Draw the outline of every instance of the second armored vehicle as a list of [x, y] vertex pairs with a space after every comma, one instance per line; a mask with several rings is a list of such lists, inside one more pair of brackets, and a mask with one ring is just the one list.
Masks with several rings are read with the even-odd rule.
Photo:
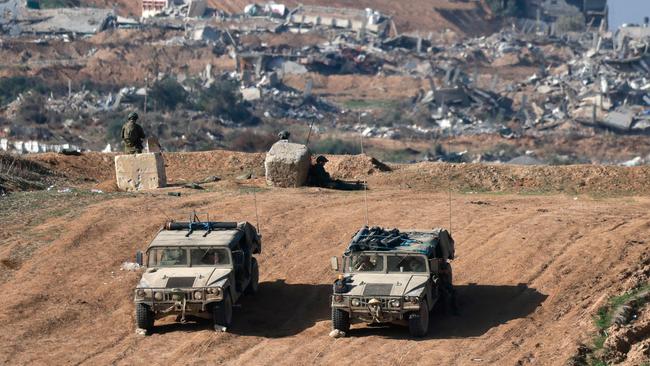
[[146, 250], [144, 262], [142, 253], [138, 253], [140, 263], [147, 267], [135, 291], [136, 322], [139, 329], [152, 330], [155, 319], [175, 313], [183, 323], [188, 315], [211, 318], [216, 329], [225, 330], [232, 322], [232, 307], [244, 293], [254, 293], [258, 291], [259, 270], [257, 261], [253, 255], [261, 252], [261, 239], [254, 227], [246, 222], [169, 222], [161, 229]]
[[[454, 242], [447, 230], [415, 231], [386, 230], [376, 227], [371, 228], [363, 227], [352, 239], [343, 257], [342, 271], [335, 283], [331, 300], [333, 329], [348, 333], [351, 323], [362, 322], [377, 324], [393, 322], [408, 324], [409, 330], [413, 336], [422, 337], [428, 333], [430, 312], [439, 300], [455, 308], [451, 266], [447, 261], [454, 258]], [[338, 257], [332, 257], [332, 269], [339, 270]]]

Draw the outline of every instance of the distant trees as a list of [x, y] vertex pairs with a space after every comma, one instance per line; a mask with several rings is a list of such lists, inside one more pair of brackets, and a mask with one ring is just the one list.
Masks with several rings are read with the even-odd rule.
[[222, 80], [215, 83], [208, 88], [201, 91], [198, 99], [196, 103], [197, 108], [211, 115], [232, 120], [233, 122], [250, 123], [254, 123], [255, 119], [247, 108], [241, 96], [237, 83], [232, 81]]

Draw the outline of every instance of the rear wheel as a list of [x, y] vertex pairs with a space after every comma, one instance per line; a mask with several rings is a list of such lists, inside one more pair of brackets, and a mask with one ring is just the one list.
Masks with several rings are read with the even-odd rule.
[[138, 328], [143, 329], [149, 331], [153, 328], [154, 322], [154, 314], [150, 307], [142, 303], [136, 303], [136, 321]]
[[349, 313], [343, 310], [334, 308], [332, 310], [332, 328], [344, 332], [348, 332], [350, 328], [350, 318]]
[[232, 303], [229, 292], [228, 292], [227, 288], [222, 301], [215, 304], [213, 308], [213, 322], [215, 326], [229, 327], [232, 322]]
[[246, 293], [249, 294], [255, 294], [258, 292], [259, 288], [259, 267], [256, 259], [252, 257], [251, 272], [251, 278], [248, 286], [246, 289]]
[[429, 311], [427, 302], [426, 300], [421, 303], [419, 312], [414, 313], [410, 314], [409, 319], [409, 331], [412, 336], [417, 337], [424, 337], [428, 333], [429, 323]]

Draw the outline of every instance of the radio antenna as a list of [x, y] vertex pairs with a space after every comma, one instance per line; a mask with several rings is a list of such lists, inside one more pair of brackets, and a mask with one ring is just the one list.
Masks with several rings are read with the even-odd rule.
[[[364, 180], [364, 198], [365, 218], [365, 226], [368, 227], [369, 225], [368, 211], [367, 192], [367, 177], [365, 177]], [[360, 140], [361, 154], [364, 155], [363, 134], [362, 132], [360, 135]], [[360, 115], [359, 118], [360, 120]]]
[[[452, 180], [451, 176], [452, 170], [453, 165], [451, 163], [449, 164], [448, 165], [448, 193], [449, 215], [449, 230], [450, 236], [452, 233], [452, 193], [451, 184]], [[448, 155], [450, 152], [450, 148], [451, 144], [450, 140], [447, 141], [448, 149]]]
[[253, 187], [254, 202], [256, 221], [256, 223], [258, 235], [262, 236], [261, 235], [261, 231], [259, 221], [258, 209], [256, 195], [256, 187]]

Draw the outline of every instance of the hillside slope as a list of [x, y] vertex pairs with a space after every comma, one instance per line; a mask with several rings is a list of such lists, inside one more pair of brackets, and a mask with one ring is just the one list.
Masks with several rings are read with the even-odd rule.
[[[352, 234], [363, 224], [363, 192], [334, 192], [315, 188], [293, 189], [262, 189], [257, 195], [264, 245], [260, 258], [261, 292], [254, 298], [246, 299], [236, 311], [234, 327], [227, 333], [214, 333], [207, 322], [179, 325], [168, 319], [158, 322], [153, 336], [135, 335], [132, 292], [140, 273], [120, 271], [121, 262], [132, 260], [134, 251], [144, 249], [163, 221], [170, 217], [181, 217], [193, 209], [223, 220], [255, 220], [253, 195], [236, 182], [216, 186], [204, 192], [172, 197], [162, 193], [97, 195], [53, 193], [17, 193], [0, 200], [0, 217], [4, 224], [0, 241], [0, 289], [4, 299], [0, 314], [0, 364], [266, 364], [293, 365], [316, 364], [436, 364], [455, 365], [482, 364], [562, 364], [575, 352], [578, 342], [590, 342], [593, 314], [608, 296], [621, 291], [636, 264], [650, 255], [646, 241], [650, 234], [650, 198], [597, 199], [559, 195], [535, 195], [453, 194], [453, 227], [458, 257], [452, 264], [460, 298], [461, 316], [439, 316], [432, 319], [430, 336], [421, 340], [411, 339], [406, 328], [394, 327], [383, 329], [354, 326], [348, 338], [330, 339], [328, 296], [335, 275], [329, 268], [329, 257], [341, 254]], [[449, 225], [447, 194], [407, 189], [372, 187], [368, 194], [371, 225], [430, 228]]]

